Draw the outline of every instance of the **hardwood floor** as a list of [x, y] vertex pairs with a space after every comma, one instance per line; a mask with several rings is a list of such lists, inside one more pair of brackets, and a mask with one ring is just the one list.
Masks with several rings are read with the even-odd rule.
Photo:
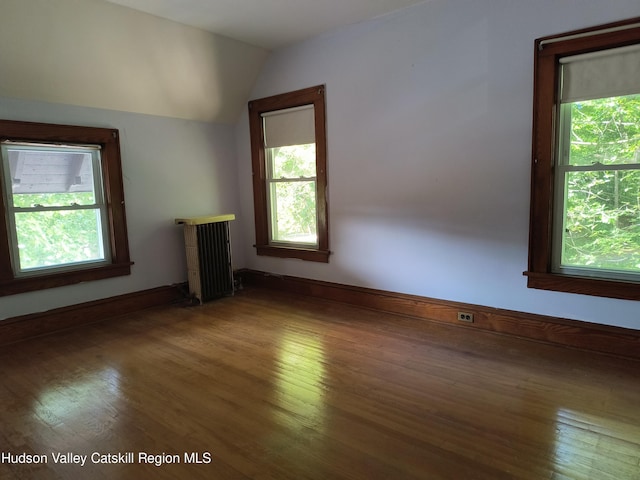
[[[475, 479], [640, 480], [640, 362], [568, 349], [312, 299], [258, 289], [247, 289], [234, 296], [197, 307], [174, 306], [145, 312], [4, 347], [0, 354], [0, 478], [5, 479], [319, 479]], [[54, 462], [67, 451], [86, 457], [84, 466]], [[48, 463], [20, 463], [29, 454]], [[98, 461], [127, 461], [133, 463], [94, 463]]]

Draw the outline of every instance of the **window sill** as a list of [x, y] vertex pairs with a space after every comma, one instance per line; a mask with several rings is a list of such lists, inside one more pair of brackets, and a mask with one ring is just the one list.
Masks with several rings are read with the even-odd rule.
[[133, 262], [112, 264], [95, 268], [89, 268], [80, 270], [54, 273], [46, 275], [41, 275], [28, 277], [4, 279], [0, 280], [0, 297], [33, 291], [69, 285], [96, 280], [128, 275], [131, 273], [131, 266]]
[[528, 271], [523, 273], [528, 278], [526, 287], [531, 288], [563, 292], [630, 300], [640, 300], [640, 283], [628, 282], [586, 277], [581, 277], [549, 273], [530, 272]]
[[294, 258], [309, 261], [324, 263], [328, 263], [329, 259], [330, 251], [324, 250], [309, 249], [289, 247], [264, 245], [257, 245], [256, 247], [258, 255], [265, 256], [270, 256], [284, 258]]

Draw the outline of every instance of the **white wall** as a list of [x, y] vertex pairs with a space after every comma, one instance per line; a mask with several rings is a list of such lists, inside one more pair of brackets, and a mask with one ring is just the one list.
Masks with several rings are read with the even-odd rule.
[[[174, 224], [174, 218], [225, 213], [238, 213], [237, 176], [235, 165], [234, 126], [121, 112], [14, 99], [0, 98], [0, 118], [17, 120], [116, 128], [120, 130], [120, 137], [129, 243], [133, 265], [131, 275], [30, 293], [0, 297], [0, 320], [21, 315], [186, 281], [186, 268], [182, 227]], [[234, 222], [231, 222], [234, 258], [242, 264], [242, 251]]]
[[[245, 108], [248, 93], [267, 54], [265, 50], [100, 0], [2, 0], [0, 18], [0, 118], [4, 119], [118, 128], [120, 133], [129, 242], [133, 264], [132, 275], [37, 292], [0, 297], [0, 320], [21, 315], [186, 281], [182, 227], [172, 224], [175, 217], [233, 213], [239, 214], [234, 126], [241, 110]], [[234, 244], [234, 257], [241, 266], [243, 251]], [[241, 237], [235, 234], [237, 222], [232, 222], [232, 237], [236, 243]]]
[[247, 268], [425, 296], [640, 329], [640, 303], [528, 289], [522, 272], [527, 269], [531, 138], [533, 42], [538, 37], [640, 15], [640, 3], [636, 0], [553, 0], [433, 0], [369, 22], [354, 25], [272, 53], [250, 97], [257, 98], [324, 83], [327, 97], [330, 247], [333, 252], [329, 265], [256, 256], [253, 247], [253, 215], [248, 124], [246, 112], [236, 127], [243, 228], [248, 237], [244, 244]]

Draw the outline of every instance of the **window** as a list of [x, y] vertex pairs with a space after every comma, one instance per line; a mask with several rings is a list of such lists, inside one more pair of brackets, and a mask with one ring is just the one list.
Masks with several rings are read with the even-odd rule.
[[0, 295], [7, 295], [131, 273], [127, 239], [118, 135], [117, 130], [31, 123], [0, 120], [1, 188], [0, 203], [4, 214], [0, 218]]
[[249, 110], [252, 156], [254, 200], [257, 254], [294, 258], [327, 263], [329, 254], [328, 238], [326, 188], [326, 150], [324, 86], [317, 86], [301, 90], [256, 100], [249, 102]]
[[636, 300], [640, 299], [640, 18], [536, 40], [534, 99], [532, 186], [528, 280], [528, 287]]

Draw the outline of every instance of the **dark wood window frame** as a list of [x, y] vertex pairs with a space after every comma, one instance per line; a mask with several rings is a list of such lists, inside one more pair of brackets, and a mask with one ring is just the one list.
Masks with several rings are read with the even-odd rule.
[[[329, 258], [327, 188], [326, 153], [325, 86], [321, 85], [250, 101], [248, 105], [251, 142], [256, 241], [257, 254], [286, 258], [295, 258], [310, 261], [327, 263]], [[278, 110], [303, 106], [314, 105], [315, 118], [317, 205], [317, 220], [318, 248], [306, 248], [269, 244], [268, 200], [262, 114]]]
[[528, 279], [527, 286], [533, 288], [633, 300], [640, 300], [640, 283], [559, 274], [552, 271], [552, 244], [554, 167], [556, 152], [556, 137], [559, 70], [559, 61], [562, 57], [598, 51], [640, 43], [640, 17], [627, 20], [542, 38], [535, 40], [532, 162], [529, 249], [528, 271], [524, 272]]
[[[107, 210], [111, 252], [111, 263], [103, 265], [56, 272], [44, 271], [40, 274], [21, 277], [14, 276], [11, 260], [9, 233], [8, 233], [4, 195], [0, 195], [0, 271], [0, 296], [3, 296], [130, 274], [131, 266], [127, 234], [123, 184], [118, 130], [114, 129], [50, 124], [4, 120], [0, 120], [0, 141], [10, 140], [36, 143], [83, 144], [100, 145], [103, 183]], [[4, 182], [0, 182], [0, 188], [4, 188]]]

